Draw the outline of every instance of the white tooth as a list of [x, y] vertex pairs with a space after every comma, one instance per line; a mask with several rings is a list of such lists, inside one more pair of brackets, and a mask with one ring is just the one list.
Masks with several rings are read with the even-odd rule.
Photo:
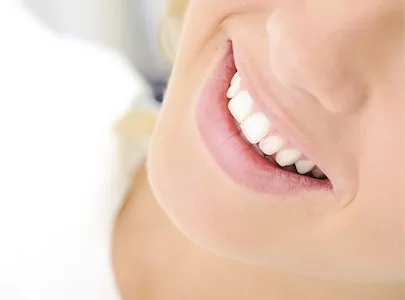
[[237, 81], [241, 82], [241, 78], [240, 77], [239, 72], [236, 72], [231, 81], [231, 85]]
[[311, 171], [315, 166], [315, 165], [312, 161], [308, 160], [299, 160], [299, 161], [295, 163], [296, 168], [298, 173], [301, 174], [305, 174]]
[[312, 171], [312, 175], [317, 178], [321, 178], [325, 176], [325, 174], [318, 168], [320, 167], [315, 167]]
[[235, 76], [227, 92], [227, 97], [230, 99], [234, 97], [240, 92], [241, 88], [241, 80], [239, 76], [240, 75], [235, 74]]
[[241, 125], [241, 129], [243, 133], [249, 142], [253, 144], [256, 144], [262, 140], [268, 133], [271, 126], [270, 122], [263, 113], [254, 113], [245, 120]]
[[259, 147], [264, 154], [268, 155], [272, 155], [276, 153], [282, 149], [284, 142], [284, 141], [281, 137], [277, 136], [268, 136], [261, 141], [260, 140]]
[[276, 156], [276, 162], [282, 167], [288, 166], [293, 164], [297, 162], [301, 156], [301, 153], [297, 150], [293, 148], [287, 148], [279, 151]]
[[228, 108], [233, 117], [240, 123], [249, 116], [252, 112], [254, 103], [253, 100], [247, 91], [240, 91], [235, 97], [230, 100], [228, 104]]

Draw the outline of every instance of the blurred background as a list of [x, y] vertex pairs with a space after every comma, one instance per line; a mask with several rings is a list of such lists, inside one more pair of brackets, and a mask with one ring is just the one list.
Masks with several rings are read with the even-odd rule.
[[145, 78], [153, 88], [156, 97], [160, 102], [170, 69], [170, 63], [164, 54], [159, 42], [159, 30], [167, 0], [38, 0], [23, 0], [24, 4], [41, 20], [54, 29], [62, 33], [88, 40], [115, 49], [128, 58], [131, 63]]

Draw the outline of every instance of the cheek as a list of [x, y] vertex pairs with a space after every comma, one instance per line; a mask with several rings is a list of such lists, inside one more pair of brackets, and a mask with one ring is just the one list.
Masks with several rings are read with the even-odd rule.
[[[309, 228], [324, 216], [337, 210], [338, 206], [332, 207], [331, 202], [323, 197], [316, 199], [273, 199], [267, 195], [254, 193], [236, 184], [223, 173], [211, 158], [198, 134], [195, 123], [188, 110], [177, 109], [172, 101], [178, 97], [168, 99], [170, 105], [164, 111], [149, 152], [148, 169], [151, 184], [161, 206], [180, 230], [194, 242], [217, 253], [262, 265], [296, 269], [300, 264], [300, 255], [292, 255], [293, 250], [301, 247], [291, 247], [291, 241], [295, 241], [296, 245], [302, 243], [307, 244], [310, 239], [303, 238], [310, 232]], [[308, 271], [312, 266], [304, 266]], [[174, 144], [172, 136], [176, 136]], [[289, 261], [294, 256], [293, 262]]]
[[362, 155], [359, 159], [359, 193], [357, 200], [353, 202], [350, 209], [351, 213], [348, 223], [351, 228], [355, 228], [360, 238], [365, 240], [365, 246], [371, 248], [366, 253], [374, 255], [373, 262], [381, 264], [381, 273], [384, 267], [388, 267], [400, 274], [403, 273], [403, 265], [398, 263], [404, 259], [405, 249], [405, 190], [404, 186], [405, 178], [405, 173], [403, 168], [405, 161], [403, 154], [405, 143], [405, 137], [403, 133], [404, 123], [403, 112], [405, 108], [401, 103], [402, 108], [396, 106], [404, 100], [397, 96], [404, 93], [392, 86], [392, 91], [386, 91], [373, 101], [369, 108], [367, 116], [364, 120], [361, 135]]

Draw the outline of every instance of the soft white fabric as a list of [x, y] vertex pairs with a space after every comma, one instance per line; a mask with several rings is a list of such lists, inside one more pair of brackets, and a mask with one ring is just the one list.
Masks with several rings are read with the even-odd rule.
[[62, 39], [46, 29], [14, 1], [2, 0], [0, 4], [0, 232], [0, 299], [9, 300], [83, 300], [114, 300], [119, 299], [111, 267], [111, 236], [114, 218], [126, 190], [127, 173], [118, 167], [116, 140], [113, 130], [114, 124], [130, 106], [134, 99], [150, 97], [143, 81], [129, 68], [125, 61], [115, 54], [78, 41]]

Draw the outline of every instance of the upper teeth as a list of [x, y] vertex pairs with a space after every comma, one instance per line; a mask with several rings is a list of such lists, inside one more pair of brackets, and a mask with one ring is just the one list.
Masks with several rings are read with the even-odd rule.
[[284, 145], [284, 140], [280, 137], [276, 135], [269, 135], [262, 140], [260, 141], [259, 146], [262, 151], [267, 155], [272, 155], [276, 153], [282, 149]]
[[299, 161], [300, 158], [302, 154], [297, 149], [291, 148], [284, 148], [279, 151], [276, 156], [276, 161], [279, 165], [283, 167], [288, 166], [294, 164]]
[[305, 174], [309, 172], [314, 169], [315, 165], [312, 161], [308, 160], [299, 160], [299, 161], [295, 163], [296, 167], [298, 173], [303, 174]]
[[231, 99], [231, 98], [235, 97], [240, 90], [241, 86], [241, 79], [238, 72], [234, 75], [234, 76], [231, 82], [231, 84], [230, 88], [229, 88], [227, 93], [227, 97]]
[[247, 91], [238, 91], [238, 92], [235, 96], [231, 97], [231, 99], [228, 104], [228, 107], [233, 117], [240, 123], [243, 121], [252, 113], [254, 104], [252, 99]]
[[230, 99], [228, 104], [228, 108], [231, 114], [240, 125], [242, 133], [251, 144], [257, 144], [263, 153], [267, 155], [275, 155], [275, 160], [282, 168], [291, 165], [295, 165], [297, 172], [301, 174], [305, 174], [311, 172], [316, 178], [325, 177], [321, 170], [311, 161], [303, 157], [302, 153], [293, 147], [289, 146], [283, 138], [276, 134], [271, 122], [267, 117], [254, 106], [254, 102], [248, 91], [241, 89], [241, 78], [238, 72], [234, 75], [226, 96]]
[[266, 117], [263, 113], [257, 112], [248, 117], [242, 122], [240, 126], [243, 133], [250, 143], [255, 144], [259, 143], [263, 139], [268, 135], [271, 125], [270, 121]]

